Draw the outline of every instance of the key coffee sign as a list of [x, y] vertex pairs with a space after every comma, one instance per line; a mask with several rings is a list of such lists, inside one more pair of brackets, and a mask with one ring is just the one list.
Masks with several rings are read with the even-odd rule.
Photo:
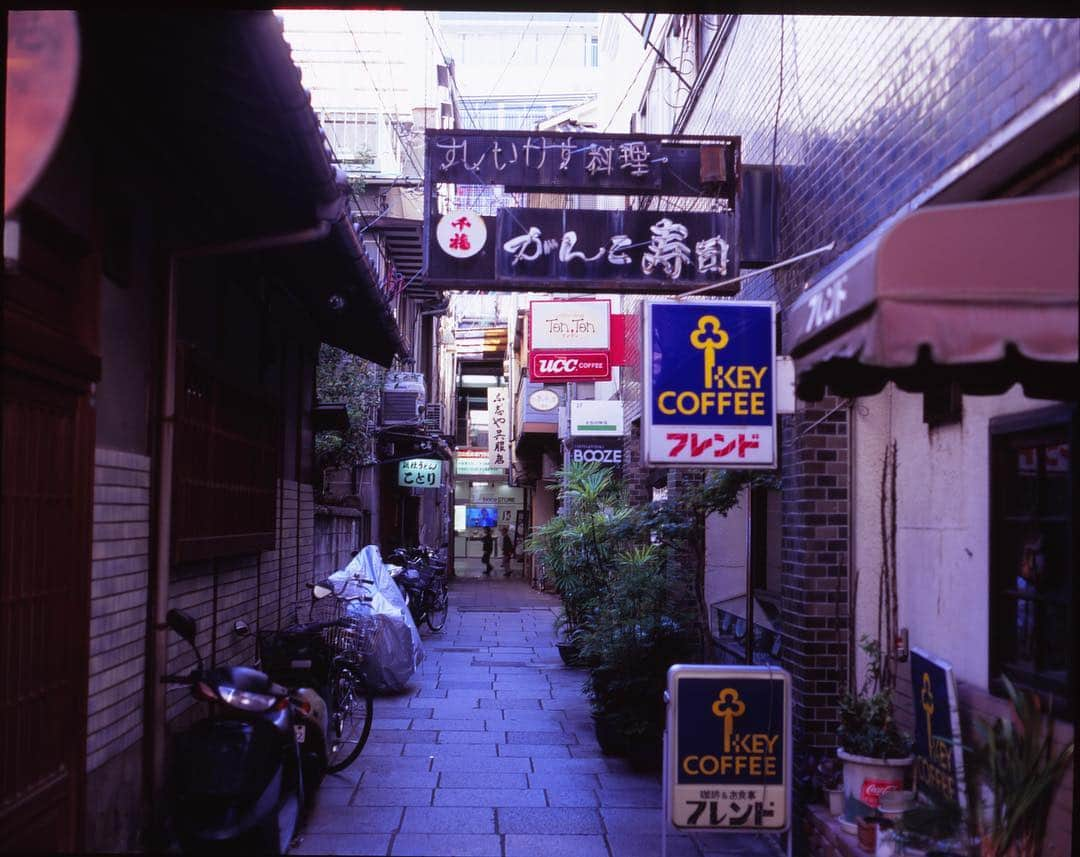
[[664, 763], [666, 815], [675, 827], [726, 832], [783, 831], [789, 827], [792, 747], [790, 728], [790, 675], [780, 668], [764, 666], [674, 665], [668, 671], [667, 713]]

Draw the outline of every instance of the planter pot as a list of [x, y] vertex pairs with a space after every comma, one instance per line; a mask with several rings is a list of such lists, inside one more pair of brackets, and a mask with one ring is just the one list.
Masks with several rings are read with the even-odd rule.
[[837, 788], [835, 789], [827, 789], [828, 803], [830, 814], [834, 817], [840, 816], [844, 809], [844, 795], [843, 788]]
[[579, 658], [579, 654], [576, 644], [570, 641], [562, 640], [557, 640], [556, 646], [564, 663], [568, 666], [577, 666]]
[[625, 754], [627, 749], [624, 737], [606, 718], [599, 717], [593, 716], [595, 734], [601, 750], [604, 755], [620, 756]]
[[878, 811], [881, 795], [890, 790], [901, 790], [913, 762], [913, 756], [894, 759], [878, 759], [850, 754], [839, 748], [836, 755], [843, 761], [844, 814], [840, 819], [841, 826], [853, 833], [858, 819]]

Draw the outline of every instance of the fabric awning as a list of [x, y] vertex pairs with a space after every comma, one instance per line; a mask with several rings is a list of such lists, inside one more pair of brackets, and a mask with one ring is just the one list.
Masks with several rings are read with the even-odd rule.
[[968, 394], [999, 394], [1018, 382], [1031, 397], [1071, 400], [1078, 397], [1078, 294], [1080, 278], [1080, 194], [1061, 194], [925, 208], [902, 219], [872, 246], [810, 288], [790, 309], [786, 338], [795, 361], [797, 394], [802, 400], [819, 401], [827, 392], [842, 396], [873, 395], [892, 380], [903, 390], [918, 392], [955, 382]]

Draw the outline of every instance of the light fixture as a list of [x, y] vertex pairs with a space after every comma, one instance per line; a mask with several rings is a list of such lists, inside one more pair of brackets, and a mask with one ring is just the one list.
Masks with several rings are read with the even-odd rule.
[[339, 312], [345, 308], [346, 304], [346, 298], [339, 293], [333, 293], [328, 298], [327, 302], [330, 309], [335, 312]]
[[460, 386], [483, 387], [499, 386], [501, 378], [496, 375], [474, 374], [461, 374]]

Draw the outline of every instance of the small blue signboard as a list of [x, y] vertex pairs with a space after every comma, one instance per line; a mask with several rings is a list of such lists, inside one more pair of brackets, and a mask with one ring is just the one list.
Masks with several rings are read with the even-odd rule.
[[768, 469], [776, 467], [775, 304], [771, 302], [699, 301], [656, 301], [645, 304], [643, 439], [645, 461], [652, 465]]
[[767, 666], [707, 665], [674, 665], [668, 672], [668, 711], [664, 767], [666, 816], [675, 827], [733, 832], [786, 830], [790, 822], [791, 748], [790, 725], [790, 676], [784, 669]]
[[915, 728], [914, 733], [915, 778], [918, 792], [938, 801], [956, 801], [964, 808], [966, 802], [961, 731], [956, 678], [950, 663], [935, 657], [919, 648], [911, 647], [911, 671], [913, 690]]

